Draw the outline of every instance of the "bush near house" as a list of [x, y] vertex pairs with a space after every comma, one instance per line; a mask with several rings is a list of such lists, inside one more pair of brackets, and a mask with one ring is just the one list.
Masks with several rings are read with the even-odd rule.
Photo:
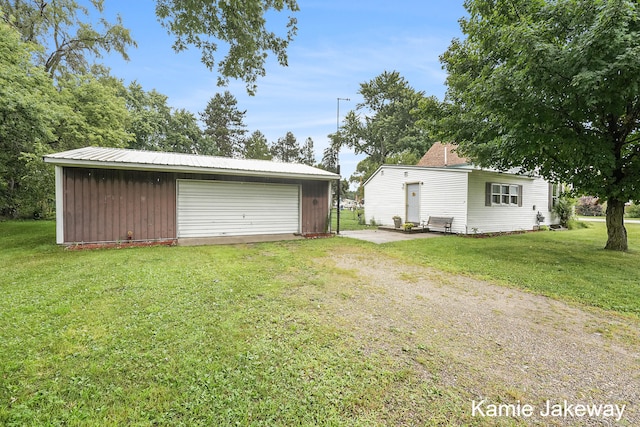
[[627, 217], [634, 218], [640, 218], [640, 205], [634, 203], [630, 205], [625, 209], [625, 214]]
[[552, 211], [556, 214], [559, 219], [560, 223], [563, 227], [567, 227], [570, 220], [574, 215], [575, 199], [572, 198], [566, 195], [562, 195], [557, 201]]

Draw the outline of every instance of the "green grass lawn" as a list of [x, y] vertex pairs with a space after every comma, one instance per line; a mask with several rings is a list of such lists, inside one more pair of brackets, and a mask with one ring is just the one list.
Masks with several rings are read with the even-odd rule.
[[[340, 211], [340, 230], [360, 230], [365, 229], [376, 228], [369, 225], [361, 224], [358, 217], [358, 211], [364, 215], [364, 210], [351, 210], [345, 209]], [[337, 210], [334, 208], [331, 213], [332, 229], [335, 232], [337, 224]]]
[[0, 229], [0, 425], [346, 425], [380, 425], [400, 423], [409, 407], [412, 416], [443, 424], [482, 424], [466, 416], [469, 393], [458, 386], [437, 384], [427, 390], [415, 389], [416, 373], [384, 354], [363, 355], [351, 336], [318, 314], [322, 307], [298, 290], [311, 287], [321, 293], [329, 286], [357, 284], [357, 278], [316, 259], [328, 259], [343, 246], [355, 246], [362, 253], [394, 257], [448, 271], [476, 276], [632, 316], [640, 316], [640, 225], [628, 225], [631, 250], [627, 254], [602, 251], [606, 235], [602, 223], [577, 231], [545, 232], [481, 239], [450, 236], [378, 246], [349, 239], [325, 239], [249, 245], [196, 247], [164, 247], [71, 251], [55, 246], [55, 224], [44, 222], [1, 222]]
[[335, 330], [332, 325], [319, 324], [312, 314], [305, 311], [309, 303], [294, 296], [296, 287], [323, 281], [305, 259], [316, 252], [312, 242], [247, 246], [167, 247], [81, 251], [66, 251], [52, 245], [53, 223], [0, 223], [1, 251], [0, 293], [0, 425], [277, 425], [352, 424], [369, 425], [368, 407], [376, 404], [378, 387], [394, 380], [389, 369], [363, 360]]

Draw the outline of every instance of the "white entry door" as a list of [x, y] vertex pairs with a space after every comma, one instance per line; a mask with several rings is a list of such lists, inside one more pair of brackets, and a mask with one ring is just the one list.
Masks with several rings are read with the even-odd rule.
[[412, 183], [406, 185], [406, 217], [408, 222], [420, 223], [420, 183]]
[[179, 238], [298, 233], [300, 229], [300, 194], [298, 185], [221, 181], [177, 180], [177, 228]]

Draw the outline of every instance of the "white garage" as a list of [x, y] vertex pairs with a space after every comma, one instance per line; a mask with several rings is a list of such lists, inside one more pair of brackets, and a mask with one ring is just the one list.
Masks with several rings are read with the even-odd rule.
[[177, 180], [177, 238], [235, 236], [273, 234], [288, 234], [300, 232], [300, 186], [292, 184], [280, 184], [253, 182], [194, 180]]

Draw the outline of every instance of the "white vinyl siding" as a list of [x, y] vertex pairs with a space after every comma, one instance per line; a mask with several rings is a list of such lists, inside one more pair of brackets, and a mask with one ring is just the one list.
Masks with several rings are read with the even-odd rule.
[[526, 230], [531, 230], [537, 225], [536, 217], [539, 210], [545, 217], [544, 224], [549, 224], [550, 216], [547, 210], [548, 199], [547, 182], [539, 178], [502, 174], [476, 170], [470, 175], [468, 199], [468, 233], [504, 232]]
[[[537, 224], [536, 217], [539, 211], [546, 219], [539, 225], [549, 225], [552, 221], [552, 216], [548, 209], [549, 199], [548, 182], [540, 178], [521, 176], [508, 173], [500, 173], [468, 168], [429, 168], [410, 166], [382, 166], [365, 184], [365, 217], [368, 224], [373, 218], [378, 225], [393, 226], [393, 215], [400, 215], [405, 222], [407, 186], [412, 183], [420, 183], [420, 215], [421, 221], [427, 220], [429, 216], [442, 216], [453, 217], [452, 232], [469, 234], [526, 230], [532, 230]], [[492, 183], [500, 185], [500, 205], [492, 205]]]
[[177, 180], [177, 206], [178, 212], [177, 225], [179, 238], [279, 234], [298, 233], [300, 229], [300, 190], [298, 185], [217, 181]]
[[457, 233], [464, 233], [467, 219], [467, 179], [470, 171], [466, 169], [442, 169], [419, 167], [383, 166], [365, 183], [365, 217], [368, 224], [373, 220], [379, 225], [393, 226], [393, 216], [399, 215], [404, 223], [407, 219], [407, 193], [409, 184], [419, 183], [420, 205], [419, 210], [420, 222], [425, 221], [431, 216], [442, 216], [453, 217], [452, 232]]
[[378, 225], [393, 225], [393, 221], [392, 217], [396, 215], [401, 216], [403, 221], [405, 220], [405, 191], [402, 185], [406, 178], [403, 177], [403, 170], [398, 168], [382, 168], [364, 185], [365, 216], [367, 224], [370, 224], [372, 220]]
[[471, 175], [467, 169], [455, 169], [445, 170], [436, 170], [428, 171], [428, 175], [424, 181], [422, 196], [422, 201], [421, 212], [423, 220], [428, 220], [429, 216], [450, 217], [454, 217], [451, 229], [452, 233], [465, 233], [467, 221], [467, 196], [468, 180]]

